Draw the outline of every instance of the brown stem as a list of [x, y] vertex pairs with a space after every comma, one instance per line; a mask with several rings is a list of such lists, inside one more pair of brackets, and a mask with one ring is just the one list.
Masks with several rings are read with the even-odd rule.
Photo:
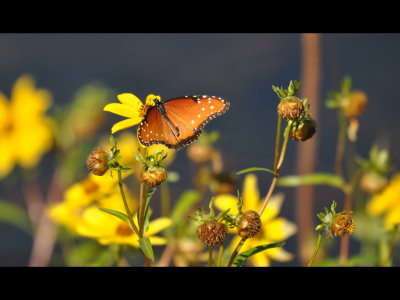
[[[309, 112], [314, 120], [318, 121], [320, 84], [321, 80], [321, 34], [301, 34], [302, 56], [302, 72], [301, 76], [302, 88], [301, 87], [302, 95], [306, 95], [309, 100], [310, 106]], [[311, 185], [307, 186], [303, 186], [295, 188], [295, 204], [296, 222], [298, 226], [298, 233], [297, 246], [300, 262], [303, 266], [307, 265], [312, 249], [312, 240], [314, 228], [314, 201], [315, 187]], [[314, 172], [315, 168], [315, 159], [318, 154], [318, 131], [313, 138], [303, 143], [297, 143], [296, 174], [308, 174]]]
[[[349, 252], [350, 240], [350, 236], [346, 235], [348, 236], [343, 236], [340, 241], [340, 249], [339, 260], [339, 264], [343, 266], [346, 266], [348, 262]], [[351, 210], [352, 206], [352, 191], [346, 191], [345, 196], [344, 206], [344, 210], [347, 211]]]
[[168, 244], [165, 248], [163, 252], [157, 265], [159, 267], [167, 267], [169, 266], [174, 254], [176, 250], [177, 249], [173, 246], [169, 244]]

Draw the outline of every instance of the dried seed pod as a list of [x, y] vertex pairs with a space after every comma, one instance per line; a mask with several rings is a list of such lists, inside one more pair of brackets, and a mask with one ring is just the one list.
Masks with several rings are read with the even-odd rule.
[[228, 231], [227, 226], [224, 224], [214, 220], [215, 221], [208, 221], [199, 226], [196, 232], [198, 238], [205, 244], [210, 247], [214, 247], [219, 245], [224, 241]]
[[379, 193], [383, 190], [388, 183], [388, 182], [387, 178], [374, 172], [370, 172], [363, 174], [363, 175], [360, 180], [360, 186], [363, 191], [371, 195]]
[[292, 128], [290, 132], [290, 136], [293, 140], [300, 141], [304, 141], [309, 139], [315, 134], [316, 130], [316, 122], [311, 119], [307, 119], [303, 121], [297, 126]]
[[164, 167], [156, 166], [151, 166], [147, 168], [147, 170], [142, 173], [141, 177], [141, 181], [145, 183], [147, 185], [151, 187], [153, 187], [159, 185], [164, 182], [167, 178], [167, 172]]
[[367, 104], [368, 100], [367, 96], [364, 92], [358, 91], [354, 91], [344, 98], [343, 99], [341, 103], [341, 109], [345, 116], [350, 117], [356, 117], [363, 113]]
[[355, 224], [354, 224], [351, 216], [351, 212], [347, 211], [343, 211], [343, 212], [336, 214], [331, 224], [330, 228], [332, 233], [333, 233], [337, 236], [344, 236], [352, 234], [354, 230], [355, 226]]
[[213, 149], [209, 146], [198, 143], [194, 143], [189, 146], [187, 152], [188, 157], [193, 161], [200, 164], [203, 163], [210, 161], [212, 158], [213, 153]]
[[281, 100], [278, 106], [277, 110], [279, 115], [283, 118], [289, 120], [294, 120], [298, 118], [302, 115], [304, 111], [304, 107], [303, 104], [299, 98], [295, 97], [289, 97]]
[[237, 226], [239, 236], [246, 239], [249, 238], [253, 237], [258, 234], [261, 230], [262, 223], [260, 217], [258, 213], [252, 210], [249, 210], [244, 213], [243, 214], [240, 219]]
[[99, 148], [94, 148], [87, 158], [86, 165], [89, 171], [94, 174], [98, 176], [102, 176], [107, 171], [108, 167], [108, 155], [103, 149]]

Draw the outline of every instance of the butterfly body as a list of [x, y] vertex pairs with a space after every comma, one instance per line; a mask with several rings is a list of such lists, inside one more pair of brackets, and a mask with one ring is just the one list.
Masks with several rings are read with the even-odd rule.
[[205, 125], [214, 118], [226, 112], [229, 108], [230, 104], [225, 100], [219, 97], [204, 95], [200, 96], [194, 95], [174, 98], [163, 102], [156, 100], [154, 101], [155, 105], [148, 108], [145, 116], [140, 124], [138, 131], [138, 136], [141, 143], [146, 146], [154, 144], [163, 144], [169, 148], [178, 150], [198, 139]]

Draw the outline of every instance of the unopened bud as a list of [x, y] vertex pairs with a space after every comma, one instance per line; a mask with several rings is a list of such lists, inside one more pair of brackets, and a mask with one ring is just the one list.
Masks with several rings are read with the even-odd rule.
[[196, 232], [198, 238], [205, 244], [210, 247], [214, 247], [220, 245], [224, 241], [228, 231], [226, 225], [217, 221], [208, 221], [203, 224], [199, 226]]
[[300, 117], [304, 111], [304, 107], [300, 99], [296, 97], [289, 97], [281, 100], [278, 106], [277, 110], [279, 115], [283, 118], [289, 120], [294, 120]]
[[241, 217], [237, 225], [238, 231], [239, 236], [246, 239], [249, 238], [253, 237], [258, 234], [261, 230], [262, 223], [259, 214], [256, 212], [251, 210], [247, 210]]
[[142, 182], [151, 187], [153, 187], [159, 185], [164, 182], [167, 178], [167, 172], [164, 167], [156, 166], [149, 166], [147, 170], [142, 173], [141, 180]]

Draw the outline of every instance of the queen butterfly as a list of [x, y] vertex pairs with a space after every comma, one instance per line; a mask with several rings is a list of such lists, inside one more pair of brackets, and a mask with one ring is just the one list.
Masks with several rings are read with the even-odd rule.
[[164, 144], [167, 148], [178, 150], [198, 139], [205, 125], [214, 118], [224, 113], [229, 109], [230, 103], [219, 97], [204, 95], [200, 96], [194, 95], [174, 98], [163, 102], [156, 100], [154, 101], [155, 105], [148, 108], [144, 117], [138, 129], [138, 136], [139, 140], [143, 145], [148, 146], [155, 144]]

